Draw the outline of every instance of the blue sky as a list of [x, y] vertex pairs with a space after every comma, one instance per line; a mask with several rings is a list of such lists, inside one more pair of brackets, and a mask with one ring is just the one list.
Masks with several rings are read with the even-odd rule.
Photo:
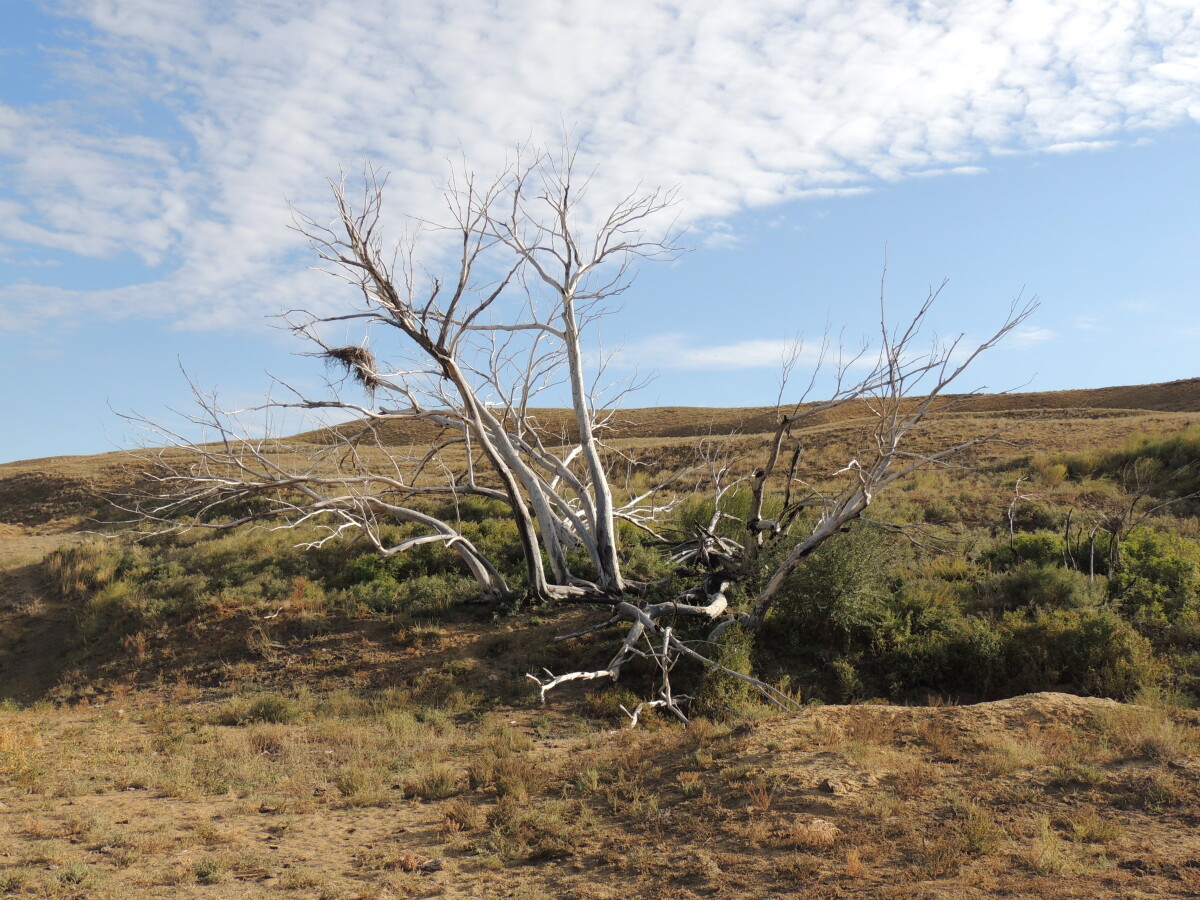
[[181, 368], [232, 406], [251, 404], [270, 386], [267, 371], [315, 392], [325, 373], [272, 325], [271, 314], [294, 306], [334, 311], [353, 298], [320, 272], [290, 224], [289, 202], [320, 219], [331, 209], [325, 179], [368, 158], [391, 173], [387, 201], [398, 233], [407, 215], [437, 218], [446, 158], [462, 153], [482, 175], [496, 171], [518, 141], [555, 142], [568, 123], [587, 167], [597, 166], [596, 203], [636, 184], [678, 186], [689, 253], [675, 262], [647, 265], [604, 328], [605, 347], [622, 347], [616, 365], [658, 374], [634, 405], [752, 405], [773, 401], [781, 341], [797, 332], [816, 340], [827, 326], [856, 339], [872, 330], [886, 251], [888, 306], [900, 317], [945, 277], [950, 279], [934, 318], [940, 333], [983, 337], [1018, 293], [1042, 299], [1038, 315], [979, 365], [967, 387], [1051, 389], [1151, 382], [1198, 376], [1200, 253], [1200, 15], [1192, 1], [972, 2], [539, 2], [319, 0], [168, 3], [164, 0], [9, 0], [0, 39], [0, 412], [0, 461], [112, 449], [130, 437], [117, 409], [168, 420], [190, 402]]

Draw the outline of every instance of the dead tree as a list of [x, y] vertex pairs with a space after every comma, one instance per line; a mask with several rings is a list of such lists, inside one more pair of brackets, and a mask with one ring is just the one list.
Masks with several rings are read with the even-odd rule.
[[[610, 299], [627, 288], [633, 262], [674, 255], [671, 224], [659, 224], [675, 201], [672, 192], [629, 194], [599, 216], [585, 204], [589, 180], [579, 178], [573, 149], [556, 154], [523, 150], [499, 177], [482, 185], [465, 167], [453, 171], [444, 192], [448, 218], [440, 224], [422, 222], [394, 248], [385, 243], [382, 214], [384, 180], [368, 169], [359, 195], [352, 199], [345, 178], [332, 184], [337, 216], [331, 225], [297, 214], [295, 227], [308, 238], [327, 271], [356, 287], [361, 304], [343, 315], [326, 316], [291, 309], [284, 318], [294, 333], [314, 347], [313, 353], [348, 373], [367, 398], [308, 397], [285, 383], [288, 399], [268, 402], [263, 409], [337, 412], [358, 419], [353, 427], [326, 429], [331, 443], [298, 466], [278, 444], [247, 439], [239, 418], [202, 396], [197, 421], [217, 440], [195, 445], [142, 421], [154, 439], [175, 449], [158, 455], [158, 491], [136, 506], [141, 518], [173, 528], [187, 512], [191, 521], [224, 528], [253, 519], [318, 523], [332, 534], [356, 529], [368, 534], [382, 552], [400, 552], [415, 543], [438, 541], [461, 555], [486, 594], [508, 590], [497, 570], [448, 522], [413, 506], [416, 498], [482, 496], [507, 503], [519, 534], [530, 594], [541, 599], [610, 599], [625, 592], [615, 521], [622, 517], [637, 521], [653, 514], [654, 490], [617, 504], [600, 436], [617, 398], [599, 388], [602, 365], [587, 372], [583, 339]], [[530, 406], [551, 388], [569, 386], [574, 433], [558, 434], [539, 423]], [[410, 460], [395, 451], [383, 435], [416, 425], [431, 426], [440, 437]], [[416, 254], [418, 234], [454, 252], [448, 278], [431, 275]], [[428, 532], [394, 547], [384, 545], [379, 524], [389, 519], [418, 523]], [[254, 497], [261, 504], [253, 514], [213, 521], [208, 514]], [[567, 554], [571, 548], [583, 548], [596, 574], [594, 581], [572, 571]], [[356, 324], [362, 328], [361, 342], [346, 346], [330, 336]]]
[[[394, 248], [385, 243], [382, 212], [384, 181], [369, 169], [353, 201], [345, 180], [332, 183], [337, 217], [328, 225], [302, 215], [296, 221], [328, 271], [356, 288], [359, 304], [340, 316], [291, 309], [284, 321], [318, 356], [350, 377], [359, 394], [350, 400], [332, 380], [328, 396], [312, 397], [283, 382], [284, 399], [270, 400], [251, 412], [330, 412], [350, 422], [290, 441], [251, 438], [242, 417], [197, 391], [198, 411], [190, 417], [212, 438], [198, 444], [141, 419], [154, 445], [155, 487], [129, 508], [157, 528], [226, 527], [265, 521], [319, 529], [312, 546], [351, 533], [362, 534], [385, 556], [435, 541], [458, 554], [488, 597], [510, 590], [498, 567], [464, 536], [454, 516], [430, 513], [430, 498], [457, 504], [474, 495], [506, 504], [518, 531], [529, 595], [539, 599], [606, 603], [613, 614], [587, 632], [619, 626], [624, 633], [606, 669], [536, 677], [541, 698], [563, 682], [617, 677], [635, 659], [649, 660], [660, 674], [659, 695], [646, 702], [687, 720], [669, 674], [684, 659], [721, 669], [708, 648], [731, 626], [759, 630], [789, 577], [818, 547], [861, 515], [890, 483], [919, 467], [944, 463], [986, 437], [920, 453], [909, 449], [909, 437], [928, 416], [954, 403], [944, 395], [974, 360], [1025, 320], [1034, 306], [1014, 304], [995, 335], [969, 351], [958, 340], [924, 349], [917, 344], [938, 291], [933, 291], [910, 321], [896, 329], [881, 312], [879, 344], [833, 362], [835, 388], [824, 402], [809, 402], [816, 376], [798, 401], [782, 404], [798, 350], [785, 365], [776, 428], [760, 466], [750, 476], [752, 501], [738, 540], [719, 534], [722, 498], [738, 477], [710, 455], [717, 510], [692, 547], [675, 548], [677, 562], [699, 562], [703, 584], [660, 603], [642, 599], [623, 576], [616, 521], [623, 518], [649, 529], [661, 508], [654, 488], [618, 503], [602, 435], [615, 404], [598, 390], [603, 366], [588, 365], [583, 336], [628, 283], [631, 264], [676, 253], [668, 226], [657, 224], [675, 201], [671, 193], [630, 194], [599, 215], [586, 205], [587, 179], [579, 179], [573, 150], [521, 154], [498, 178], [482, 184], [464, 167], [454, 172], [445, 190], [447, 219], [436, 225], [424, 221]], [[858, 404], [869, 438], [860, 453], [817, 481], [797, 476], [806, 424], [845, 404]], [[786, 547], [775, 570], [749, 580], [753, 598], [747, 609], [731, 610], [726, 592], [732, 576], [746, 577], [765, 548]], [[539, 423], [533, 404], [559, 386], [571, 395], [570, 428]], [[433, 276], [417, 254], [417, 237], [433, 238], [448, 262], [446, 278]], [[724, 669], [784, 707], [789, 699], [748, 675]], [[595, 575], [584, 578], [569, 563], [571, 550], [583, 550]], [[707, 639], [696, 642], [681, 625], [688, 621], [708, 623]], [[418, 532], [395, 541], [384, 526], [399, 520]], [[765, 519], [767, 493], [781, 492], [780, 513]], [[362, 334], [356, 343], [332, 337], [357, 326]], [[870, 359], [865, 377], [849, 377]], [[412, 435], [404, 452], [396, 433]]]
[[[751, 577], [749, 608], [730, 612], [727, 598], [728, 572], [710, 574], [704, 586], [671, 602], [652, 605], [619, 603], [610, 619], [584, 633], [629, 622], [616, 656], [604, 670], [537, 677], [541, 698], [558, 685], [579, 679], [618, 678], [623, 667], [637, 656], [653, 660], [663, 680], [654, 705], [666, 707], [677, 718], [686, 718], [669, 686], [669, 673], [681, 658], [691, 658], [749, 683], [773, 703], [786, 708], [791, 702], [765, 683], [715, 664], [712, 651], [700, 652], [697, 647], [712, 648], [726, 629], [737, 625], [757, 633], [791, 576], [818, 548], [863, 515], [882, 491], [902, 477], [926, 466], [946, 465], [971, 448], [998, 438], [996, 434], [982, 435], [935, 449], [911, 450], [910, 438], [924, 421], [969, 399], [972, 393], [946, 396], [972, 362], [1026, 320], [1038, 304], [1015, 301], [995, 334], [973, 348], [963, 347], [963, 337], [922, 351], [917, 342], [941, 287], [931, 292], [911, 320], [899, 327], [888, 324], [881, 298], [880, 341], [875, 362], [866, 376], [848, 384], [846, 373], [868, 353], [865, 349], [837, 361], [832, 396], [821, 402], [805, 402], [815, 383], [813, 379], [799, 402], [787, 408], [777, 404], [777, 425], [762, 463], [749, 475], [751, 499], [743, 544], [714, 534], [722, 513], [720, 499], [729, 486], [725, 466], [713, 465], [716, 498], [712, 520], [676, 557], [700, 559], [716, 552], [722, 563]], [[860, 453], [818, 482], [798, 480], [797, 470], [804, 447], [803, 426], [818, 415], [848, 404], [856, 404], [866, 438]], [[781, 512], [772, 521], [762, 518], [768, 485], [785, 457], [789, 460], [782, 487]], [[763, 578], [753, 576], [753, 562], [764, 547], [777, 543], [787, 548], [780, 561]], [[689, 642], [679, 637], [679, 619], [711, 623], [705, 639]], [[798, 354], [798, 349], [785, 362], [781, 398]], [[800, 512], [810, 511], [808, 530], [799, 531]]]

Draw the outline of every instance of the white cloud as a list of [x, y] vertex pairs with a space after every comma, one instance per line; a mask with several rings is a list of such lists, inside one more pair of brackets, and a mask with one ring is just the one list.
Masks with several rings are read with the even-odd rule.
[[464, 0], [408, 4], [385, 0], [258, 0], [165, 4], [158, 0], [62, 0], [68, 14], [88, 21], [96, 38], [60, 63], [59, 76], [81, 100], [27, 108], [0, 107], [0, 240], [102, 258], [132, 253], [167, 270], [161, 284], [82, 294], [63, 304], [61, 289], [47, 287], [41, 303], [23, 286], [20, 310], [32, 318], [82, 306], [165, 315], [201, 328], [232, 322], [323, 297], [322, 289], [295, 273], [304, 258], [283, 198], [314, 214], [330, 208], [323, 179], [366, 156], [392, 172], [388, 204], [393, 214], [437, 215], [445, 159], [464, 151], [482, 175], [492, 171], [519, 140], [554, 141], [565, 122], [582, 141], [587, 165], [602, 165], [600, 189], [623, 190], [636, 183], [681, 185], [682, 216], [719, 244], [730, 236], [710, 223], [744, 209], [801, 197], [862, 192], [875, 182], [937, 171], [975, 173], [989, 154], [1104, 148], [1130, 130], [1143, 133], [1200, 118], [1200, 14], [1191, 0], [932, 0], [918, 5], [878, 0], [793, 4], [770, 0], [611, 0], [607, 3]]
[[[694, 336], [678, 333], [667, 333], [643, 339], [627, 344], [616, 352], [614, 361], [619, 364], [641, 364], [655, 370], [726, 370], [763, 368], [781, 370], [784, 360], [792, 349], [793, 341], [786, 339], [746, 340], [716, 345], [697, 344]], [[800, 364], [815, 365], [819, 359], [820, 347], [803, 345], [799, 360]]]
[[1116, 141], [1071, 141], [1053, 144], [1044, 148], [1047, 153], [1066, 154], [1084, 151], [1096, 151], [1113, 148], [1118, 145]]
[[1021, 326], [1013, 331], [1005, 340], [1005, 345], [1011, 349], [1023, 349], [1056, 339], [1057, 333], [1049, 329], [1033, 326]]
[[704, 248], [717, 250], [734, 248], [739, 245], [743, 239], [741, 235], [737, 234], [728, 222], [718, 221], [709, 224], [705, 230], [705, 234], [700, 238], [699, 245]]

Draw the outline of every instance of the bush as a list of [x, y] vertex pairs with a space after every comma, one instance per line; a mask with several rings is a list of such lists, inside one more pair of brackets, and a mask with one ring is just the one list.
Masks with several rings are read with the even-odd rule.
[[843, 650], [870, 646], [882, 621], [889, 618], [889, 577], [901, 558], [899, 548], [877, 530], [857, 527], [829, 540], [804, 562], [788, 582], [776, 603], [768, 620], [769, 628], [782, 642], [795, 648], [817, 645]]
[[1065, 514], [1051, 506], [1044, 503], [1033, 501], [1024, 501], [1016, 504], [1012, 511], [1012, 524], [1015, 530], [1025, 532], [1029, 531], [1050, 530], [1061, 527], [1065, 520]]
[[1154, 687], [1163, 677], [1163, 668], [1148, 641], [1113, 610], [1045, 610], [1031, 619], [1007, 618], [1006, 623], [1013, 633], [1007, 649], [1011, 689], [1017, 691], [1040, 690], [1069, 684], [1084, 692], [1127, 700], [1142, 690]]
[[[1077, 479], [1104, 477], [1120, 482], [1136, 480], [1143, 485], [1149, 484], [1153, 495], [1162, 499], [1181, 498], [1200, 491], [1200, 425], [1191, 425], [1184, 429], [1169, 433], [1131, 435], [1120, 450], [1088, 451], [1058, 455], [1054, 461], [1065, 466], [1070, 477]], [[1200, 510], [1200, 499], [1195, 498], [1182, 501], [1171, 508], [1176, 514], [1193, 515]]]
[[984, 554], [983, 559], [995, 568], [1004, 571], [1022, 563], [1033, 563], [1041, 565], [1061, 564], [1064, 558], [1065, 544], [1062, 536], [1053, 532], [1043, 530], [1030, 533], [1015, 533], [1010, 540], [996, 546]]
[[1165, 626], [1189, 609], [1200, 609], [1200, 547], [1194, 542], [1169, 532], [1143, 528], [1135, 531], [1121, 543], [1118, 568], [1110, 580], [1110, 591], [1128, 617], [1148, 625]]
[[[704, 673], [699, 689], [695, 693], [694, 709], [699, 714], [714, 718], [723, 718], [742, 709], [757, 696], [753, 688], [745, 682], [719, 670], [709, 670]], [[753, 635], [736, 624], [722, 632], [715, 654], [711, 658], [732, 671], [748, 675], [752, 674], [752, 653], [754, 645]]]
[[950, 694], [966, 694], [983, 697], [992, 696], [996, 688], [1006, 682], [1005, 659], [1008, 637], [1004, 631], [983, 618], [971, 616], [947, 619], [936, 628], [895, 641], [881, 654], [878, 664], [884, 685], [891, 696], [898, 698], [921, 698], [929, 693]]
[[276, 695], [266, 695], [256, 699], [251, 703], [246, 711], [243, 719], [239, 724], [254, 722], [264, 722], [280, 724], [290, 723], [299, 717], [299, 711], [296, 704], [287, 698]]
[[984, 587], [984, 594], [993, 598], [993, 604], [1003, 609], [1056, 608], [1071, 608], [1089, 606], [1093, 601], [1093, 595], [1086, 576], [1076, 571], [1031, 561], [1023, 563], [994, 579]]
[[922, 505], [922, 518], [925, 523], [936, 525], [947, 525], [961, 522], [961, 514], [956, 506], [947, 500], [938, 498], [930, 498]]
[[57, 593], [66, 598], [77, 599], [106, 586], [131, 567], [136, 548], [124, 547], [113, 542], [88, 541], [82, 543], [59, 548], [47, 555], [43, 564], [48, 579]]

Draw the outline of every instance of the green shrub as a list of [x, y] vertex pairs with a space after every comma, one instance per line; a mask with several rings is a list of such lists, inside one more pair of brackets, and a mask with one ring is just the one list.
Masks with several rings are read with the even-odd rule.
[[265, 722], [283, 724], [295, 721], [299, 716], [300, 712], [296, 703], [288, 698], [276, 695], [265, 695], [252, 701], [237, 724], [244, 724], [254, 722]]
[[830, 668], [835, 678], [839, 699], [844, 703], [849, 703], [862, 698], [866, 692], [854, 660], [847, 656], [840, 656], [831, 661]]
[[901, 558], [898, 546], [877, 530], [857, 527], [829, 540], [807, 559], [790, 579], [778, 599], [768, 620], [770, 629], [786, 644], [796, 648], [817, 645], [843, 650], [870, 645], [880, 624], [889, 617], [889, 577]]
[[1161, 680], [1163, 673], [1161, 663], [1155, 656], [1150, 642], [1113, 611], [1099, 610], [1082, 615], [1072, 628], [1065, 631], [1062, 638], [1065, 671], [1069, 678], [1087, 693], [1130, 700], [1142, 690], [1152, 688]]
[[1046, 503], [1035, 501], [1023, 501], [1016, 504], [1012, 511], [1012, 525], [1015, 530], [1024, 532], [1055, 529], [1061, 526], [1065, 520], [1065, 514]]
[[925, 523], [937, 525], [946, 525], [961, 522], [961, 515], [958, 508], [947, 500], [935, 497], [927, 500], [922, 506], [922, 519]]
[[1022, 563], [1033, 563], [1041, 565], [1061, 564], [1064, 558], [1065, 546], [1063, 538], [1060, 534], [1043, 530], [1030, 533], [1015, 533], [1010, 540], [998, 545], [984, 553], [983, 560], [998, 570], [1006, 570]]
[[[714, 718], [723, 718], [732, 713], [737, 713], [758, 696], [755, 690], [745, 682], [719, 670], [708, 670], [703, 674], [700, 686], [695, 692], [694, 712]], [[732, 671], [746, 675], [752, 674], [753, 635], [738, 625], [734, 625], [724, 631], [711, 658]]]
[[[1078, 479], [1105, 477], [1115, 482], [1137, 483], [1141, 489], [1148, 488], [1152, 496], [1162, 499], [1183, 498], [1200, 491], [1200, 425], [1191, 425], [1181, 430], [1169, 433], [1131, 435], [1120, 450], [1100, 451], [1094, 450], [1058, 455], [1055, 462], [1065, 465], [1071, 478]], [[1192, 498], [1173, 505], [1172, 512], [1182, 515], [1195, 515], [1200, 509], [1200, 499]]]
[[985, 595], [990, 595], [995, 605], [1003, 609], [1050, 608], [1069, 608], [1086, 606], [1092, 603], [1092, 593], [1086, 576], [1078, 572], [1053, 565], [1049, 565], [1031, 561], [1020, 564], [1010, 571], [996, 577], [984, 587]]
[[881, 651], [877, 664], [883, 685], [891, 696], [903, 699], [922, 699], [930, 693], [955, 695], [964, 694], [982, 697], [992, 696], [998, 687], [1006, 683], [1005, 658], [1009, 635], [992, 622], [978, 616], [947, 618], [936, 628], [895, 639]]
[[1008, 647], [1009, 688], [1016, 692], [1071, 685], [1084, 692], [1122, 699], [1131, 698], [1141, 690], [1154, 687], [1163, 675], [1162, 663], [1155, 655], [1149, 641], [1112, 610], [1047, 610], [1027, 619], [1008, 617], [1005, 624], [1013, 631]]
[[1144, 623], [1163, 626], [1178, 618], [1187, 609], [1200, 609], [1200, 545], [1176, 534], [1149, 528], [1142, 528], [1135, 531], [1121, 543], [1118, 568], [1110, 580], [1110, 590], [1127, 616]]
[[128, 568], [131, 560], [124, 547], [116, 542], [88, 541], [82, 543], [59, 548], [47, 555], [43, 564], [44, 570], [54, 590], [64, 598], [82, 598], [88, 594], [109, 584]]

